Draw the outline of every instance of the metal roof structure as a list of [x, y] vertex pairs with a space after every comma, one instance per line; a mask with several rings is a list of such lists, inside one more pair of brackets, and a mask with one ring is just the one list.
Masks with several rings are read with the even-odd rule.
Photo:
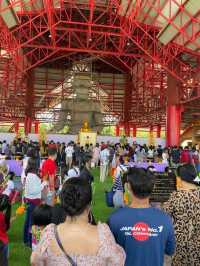
[[[200, 116], [200, 87], [199, 73], [200, 67], [200, 1], [194, 0], [80, 0], [0, 0], [0, 121], [18, 122], [39, 120], [44, 121], [38, 114], [42, 112], [47, 112], [70, 95], [70, 85], [66, 86], [66, 80], [69, 73], [76, 64], [76, 73], [86, 71], [82, 68], [79, 70], [79, 66], [90, 64], [96, 91], [103, 92], [102, 96], [105, 117], [111, 117], [110, 123], [117, 122], [113, 117], [124, 123], [130, 123], [141, 126], [165, 125], [168, 94], [168, 87], [174, 85], [178, 90], [178, 103], [183, 107], [182, 124], [184, 128]], [[124, 80], [121, 85], [119, 79]]]

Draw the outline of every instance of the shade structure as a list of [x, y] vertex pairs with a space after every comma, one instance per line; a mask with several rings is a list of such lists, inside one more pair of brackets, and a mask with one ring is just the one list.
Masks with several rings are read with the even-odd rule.
[[74, 94], [72, 80], [77, 73], [87, 72], [91, 73], [93, 93], [89, 96], [92, 100], [98, 102], [101, 97], [103, 120], [104, 124], [128, 123], [143, 127], [156, 126], [165, 126], [167, 105], [166, 96], [169, 74], [178, 81], [180, 93], [178, 103], [184, 107], [181, 123], [181, 129], [186, 128], [199, 117], [200, 105], [198, 100], [200, 95], [199, 84], [199, 34], [200, 2], [195, 0], [167, 0], [143, 1], [137, 0], [123, 1], [85, 0], [81, 1], [51, 0], [16, 0], [11, 1], [3, 0], [0, 6], [0, 39], [1, 43], [0, 56], [0, 122], [24, 122], [26, 117], [42, 122], [57, 122], [61, 111], [58, 107], [64, 100], [72, 99]]

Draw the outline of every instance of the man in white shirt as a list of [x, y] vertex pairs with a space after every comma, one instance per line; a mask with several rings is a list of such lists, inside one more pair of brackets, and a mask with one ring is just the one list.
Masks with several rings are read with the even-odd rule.
[[72, 164], [73, 158], [74, 149], [72, 144], [70, 143], [69, 143], [66, 148], [65, 150], [66, 156], [66, 165], [68, 168], [69, 169], [70, 169]]
[[7, 143], [6, 140], [4, 140], [2, 146], [2, 154], [5, 154], [5, 151], [7, 147]]
[[93, 155], [92, 162], [94, 165], [94, 167], [97, 167], [99, 162], [100, 154], [100, 148], [98, 143], [97, 142], [96, 147], [93, 148]]
[[106, 178], [108, 171], [109, 159], [110, 153], [107, 147], [107, 145], [104, 145], [102, 148], [101, 152], [100, 153], [100, 182], [104, 182]]

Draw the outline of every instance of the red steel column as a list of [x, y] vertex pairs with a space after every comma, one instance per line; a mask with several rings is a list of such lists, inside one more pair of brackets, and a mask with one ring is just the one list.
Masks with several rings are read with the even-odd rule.
[[19, 122], [16, 122], [15, 125], [14, 129], [15, 127], [15, 132], [17, 136], [19, 133]]
[[150, 126], [149, 129], [149, 136], [151, 137], [153, 134], [153, 126]]
[[28, 132], [31, 133], [32, 125], [32, 117], [29, 117], [28, 120]]
[[27, 135], [30, 133], [31, 133], [32, 126], [32, 122], [34, 115], [34, 70], [33, 72], [32, 70], [28, 72], [27, 79], [26, 96], [26, 102], [25, 119], [24, 127], [25, 129], [25, 135]]
[[129, 137], [130, 135], [130, 126], [128, 122], [125, 122], [124, 124], [124, 128], [126, 137]]
[[167, 108], [167, 112], [166, 131], [166, 145], [169, 146], [178, 146], [180, 142], [180, 134], [181, 116], [181, 112], [182, 110], [180, 106], [178, 105], [168, 105]]
[[181, 120], [181, 116], [182, 108], [179, 103], [180, 101], [180, 89], [179, 82], [175, 78], [170, 75], [168, 75], [167, 90], [167, 100], [166, 121], [166, 146], [178, 146], [180, 143], [180, 138]]
[[25, 135], [28, 135], [28, 118], [26, 115], [24, 123], [24, 129]]
[[35, 134], [38, 134], [39, 132], [39, 121], [35, 121]]
[[28, 116], [25, 117], [24, 127], [25, 135], [29, 135], [27, 134], [31, 133], [32, 125], [32, 119]]
[[118, 137], [120, 134], [120, 129], [119, 125], [116, 125], [115, 130], [115, 135]]
[[130, 127], [131, 113], [132, 97], [133, 83], [131, 79], [131, 77], [128, 77], [126, 81], [126, 84], [124, 96], [124, 102], [123, 119], [123, 123], [125, 134], [128, 138], [130, 135]]
[[132, 129], [133, 127], [133, 137], [136, 138], [137, 134], [137, 129], [136, 125], [133, 125]]
[[159, 138], [161, 137], [161, 125], [157, 125], [156, 137]]

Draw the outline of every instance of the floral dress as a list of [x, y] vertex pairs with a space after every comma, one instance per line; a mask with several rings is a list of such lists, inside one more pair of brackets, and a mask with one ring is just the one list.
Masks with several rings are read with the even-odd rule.
[[[96, 255], [90, 255], [86, 256], [80, 255], [70, 255], [75, 262], [79, 266], [124, 266], [125, 260], [125, 253], [123, 249], [116, 243], [112, 234], [109, 228], [106, 224], [99, 224], [97, 225], [100, 244], [98, 251]], [[56, 241], [55, 234], [55, 225], [50, 223], [44, 230], [42, 234], [41, 240], [32, 256], [32, 265], [37, 266], [69, 266], [71, 265], [62, 251], [58, 254], [54, 254], [50, 246], [51, 243]]]
[[32, 236], [32, 250], [35, 250], [40, 240], [42, 231], [40, 227], [38, 226], [33, 225], [31, 230]]
[[200, 266], [200, 190], [198, 189], [187, 191], [181, 191], [173, 192], [168, 202], [165, 203], [163, 209], [172, 217], [174, 224], [177, 245], [175, 254], [172, 261], [172, 266]]

